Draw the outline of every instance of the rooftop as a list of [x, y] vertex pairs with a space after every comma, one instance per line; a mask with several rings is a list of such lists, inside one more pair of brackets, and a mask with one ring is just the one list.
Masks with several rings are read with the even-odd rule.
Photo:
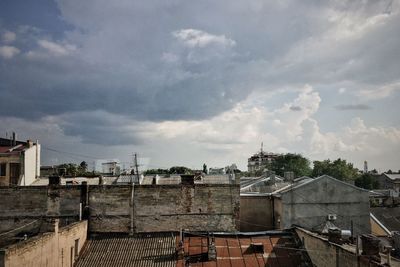
[[373, 207], [372, 209], [371, 207], [371, 212], [379, 221], [381, 223], [391, 232], [400, 230], [400, 207]]
[[[245, 233], [213, 233], [208, 236], [207, 233], [185, 233], [183, 242], [184, 254], [183, 259], [176, 259], [180, 241], [179, 234], [170, 232], [156, 233], [142, 233], [131, 236], [114, 233], [96, 235], [89, 238], [75, 266], [79, 267], [102, 266], [183, 266], [190, 261], [190, 266], [300, 266], [301, 262], [305, 266], [313, 266], [309, 263], [307, 253], [299, 247], [292, 232], [278, 231], [271, 231], [267, 232]], [[214, 236], [216, 255], [216, 260], [207, 260], [209, 236]]]
[[[216, 261], [208, 260], [196, 262], [193, 258], [198, 259], [199, 254], [207, 253], [208, 249], [207, 242], [207, 236], [191, 235], [193, 236], [185, 236], [184, 240], [185, 252], [187, 251], [186, 259], [190, 261], [192, 266], [283, 266], [307, 266], [312, 266], [308, 259], [308, 254], [299, 248], [292, 233], [279, 231], [270, 231], [268, 232], [242, 233], [233, 234], [229, 233], [225, 234], [221, 233], [214, 233], [215, 240], [216, 256]], [[185, 266], [185, 259], [177, 260], [177, 266]]]
[[108, 267], [115, 266], [121, 267], [128, 266], [175, 266], [176, 233], [167, 232], [165, 233], [145, 233], [132, 236], [117, 234], [104, 234], [93, 236], [89, 238], [75, 265], [77, 267], [88, 267], [92, 266], [99, 267], [104, 266]]
[[385, 176], [392, 180], [400, 180], [400, 173], [398, 173], [392, 174], [384, 173]]

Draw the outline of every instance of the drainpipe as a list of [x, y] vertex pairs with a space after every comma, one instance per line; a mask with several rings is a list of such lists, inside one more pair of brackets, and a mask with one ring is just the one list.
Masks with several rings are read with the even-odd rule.
[[271, 197], [272, 214], [272, 225], [274, 230], [276, 229], [275, 218], [275, 211], [274, 202], [274, 198], [271, 194], [270, 199]]
[[35, 178], [38, 178], [39, 177], [38, 170], [40, 168], [39, 163], [40, 165], [38, 157], [40, 155], [38, 155], [39, 153], [38, 151], [39, 147], [38, 149], [39, 143], [38, 145], [38, 140], [36, 140], [36, 149], [35, 154], [36, 152], [35, 165]]

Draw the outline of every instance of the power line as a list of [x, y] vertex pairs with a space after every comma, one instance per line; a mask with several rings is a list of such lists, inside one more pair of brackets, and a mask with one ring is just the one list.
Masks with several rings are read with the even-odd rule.
[[0, 236], [2, 236], [18, 230], [25, 228], [25, 227], [34, 223], [38, 221], [39, 220], [34, 220], [36, 221], [33, 221], [22, 226], [11, 230], [7, 232], [1, 233]]
[[63, 154], [76, 156], [86, 158], [95, 159], [100, 160], [100, 158], [95, 157], [81, 154], [69, 152], [59, 150], [43, 146], [41, 147], [45, 150], [46, 150], [59, 153]]

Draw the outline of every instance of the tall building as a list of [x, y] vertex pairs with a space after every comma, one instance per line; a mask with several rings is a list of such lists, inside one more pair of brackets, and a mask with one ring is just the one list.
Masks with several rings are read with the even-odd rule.
[[252, 156], [248, 159], [248, 172], [252, 172], [264, 169], [266, 165], [270, 163], [275, 160], [275, 158], [279, 156], [280, 154], [273, 153], [271, 152], [267, 152], [263, 151], [263, 143], [261, 143], [261, 147], [260, 151]]
[[364, 161], [364, 173], [368, 173], [368, 165], [367, 161]]

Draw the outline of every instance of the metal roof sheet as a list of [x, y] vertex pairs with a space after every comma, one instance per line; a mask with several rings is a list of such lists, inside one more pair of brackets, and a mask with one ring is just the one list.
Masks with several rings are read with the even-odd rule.
[[176, 265], [175, 257], [176, 241], [174, 233], [169, 232], [167, 233], [145, 233], [132, 236], [117, 234], [103, 234], [96, 237], [90, 237], [87, 242], [76, 263], [74, 266], [79, 267], [87, 267], [94, 266], [99, 267], [103, 266], [107, 267], [142, 266], [154, 266], [171, 267]]
[[[207, 233], [184, 233], [183, 245], [185, 255], [183, 259], [179, 259], [175, 256], [180, 242], [180, 236], [173, 232], [160, 233], [143, 233], [132, 236], [117, 234], [100, 234], [89, 238], [76, 263], [77, 267], [105, 266], [109, 267], [116, 266], [175, 266], [184, 267], [189, 261], [191, 266], [200, 266], [204, 267], [213, 266], [217, 267], [232, 266], [276, 266], [280, 267], [287, 266], [312, 266], [304, 249], [299, 248], [292, 233], [285, 231], [273, 231], [269, 232], [241, 233], [234, 234], [230, 233], [215, 233], [207, 236]], [[216, 260], [208, 260], [208, 241], [210, 236], [214, 237], [216, 253]], [[251, 244], [262, 244], [263, 251], [255, 251]]]

